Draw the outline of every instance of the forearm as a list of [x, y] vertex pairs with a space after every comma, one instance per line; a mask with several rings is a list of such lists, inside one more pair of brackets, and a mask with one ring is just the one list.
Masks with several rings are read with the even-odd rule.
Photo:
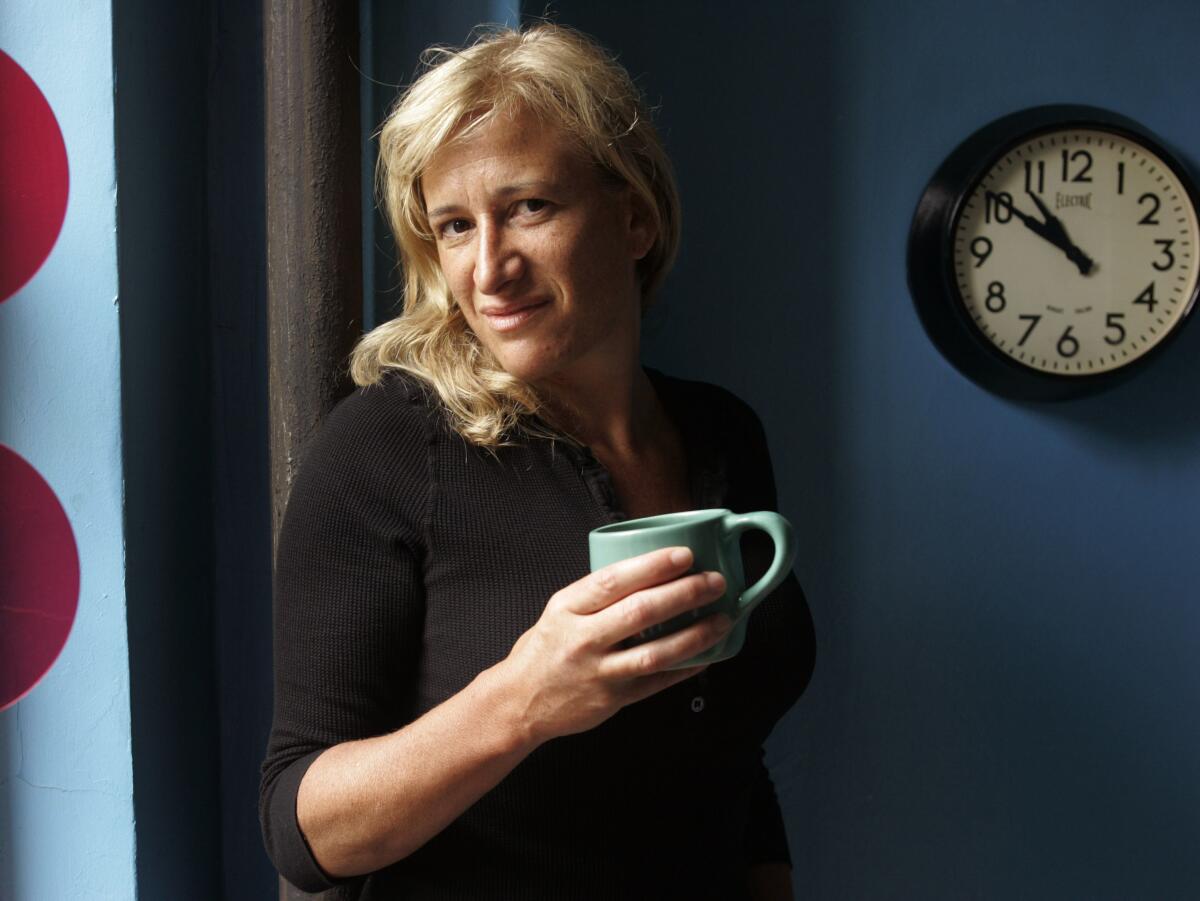
[[297, 797], [297, 820], [319, 865], [330, 876], [341, 877], [372, 872], [405, 857], [436, 835], [513, 770], [537, 746], [507, 690], [499, 667], [485, 671], [460, 692], [399, 731], [388, 735], [336, 745], [318, 756], [303, 777]]
[[334, 745], [315, 759], [302, 778], [296, 798], [296, 820], [318, 865], [328, 876], [341, 877], [372, 872], [406, 857], [447, 826], [497, 784], [542, 742], [591, 729], [621, 709], [696, 674], [702, 667], [672, 668], [715, 645], [731, 628], [727, 617], [707, 616], [688, 627], [635, 648], [621, 647], [627, 637], [711, 602], [726, 590], [720, 574], [682, 574], [693, 562], [691, 552], [663, 549], [613, 564], [564, 588], [551, 598], [537, 623], [520, 637], [505, 660], [480, 674], [463, 690], [404, 728], [388, 735]]

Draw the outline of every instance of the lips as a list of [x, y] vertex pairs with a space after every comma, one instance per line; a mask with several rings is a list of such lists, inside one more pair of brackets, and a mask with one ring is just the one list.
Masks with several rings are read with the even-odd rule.
[[523, 310], [542, 305], [549, 301], [532, 301], [524, 303], [516, 304], [500, 307], [499, 306], [483, 308], [479, 311], [484, 315], [490, 317], [509, 317]]
[[521, 328], [525, 323], [534, 318], [545, 308], [549, 305], [550, 301], [543, 301], [524, 304], [516, 304], [506, 307], [487, 308], [480, 311], [493, 331], [502, 333], [515, 331]]

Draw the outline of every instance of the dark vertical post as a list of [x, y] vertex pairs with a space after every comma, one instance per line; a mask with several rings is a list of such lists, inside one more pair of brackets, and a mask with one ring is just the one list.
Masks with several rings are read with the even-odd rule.
[[[349, 388], [345, 362], [362, 322], [360, 132], [357, 69], [359, 3], [346, 0], [264, 0], [265, 105], [269, 404], [273, 535], [277, 535], [292, 480], [306, 444], [324, 415]], [[280, 879], [280, 898], [287, 901], [309, 897]]]
[[276, 534], [290, 486], [305, 444], [324, 415], [349, 390], [345, 362], [362, 322], [360, 131], [357, 69], [358, 43], [358, 3], [341, 0], [264, 0], [269, 388], [273, 523]]

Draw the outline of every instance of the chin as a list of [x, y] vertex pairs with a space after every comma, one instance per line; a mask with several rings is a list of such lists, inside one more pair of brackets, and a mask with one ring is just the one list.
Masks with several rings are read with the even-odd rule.
[[502, 363], [503, 368], [513, 377], [530, 384], [534, 384], [545, 381], [553, 375], [555, 371], [552, 367], [518, 363], [509, 365]]
[[544, 350], [540, 353], [496, 355], [500, 365], [512, 376], [528, 383], [534, 384], [552, 379], [563, 370], [564, 362], [560, 357], [547, 355]]
[[553, 337], [523, 336], [521, 340], [506, 342], [493, 351], [493, 355], [502, 367], [513, 376], [530, 382], [545, 378], [562, 368], [563, 355], [561, 346]]

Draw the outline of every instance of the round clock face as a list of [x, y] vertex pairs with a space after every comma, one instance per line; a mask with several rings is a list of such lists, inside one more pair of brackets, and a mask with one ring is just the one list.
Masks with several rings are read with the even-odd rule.
[[1123, 367], [1145, 355], [1174, 330], [1188, 311], [1196, 293], [1200, 262], [1197, 251], [1200, 234], [1194, 202], [1176, 169], [1145, 143], [1120, 130], [1096, 126], [1050, 129], [1011, 144], [965, 193], [951, 225], [951, 275], [967, 315], [990, 344], [1018, 365], [1056, 376], [1087, 377]]

